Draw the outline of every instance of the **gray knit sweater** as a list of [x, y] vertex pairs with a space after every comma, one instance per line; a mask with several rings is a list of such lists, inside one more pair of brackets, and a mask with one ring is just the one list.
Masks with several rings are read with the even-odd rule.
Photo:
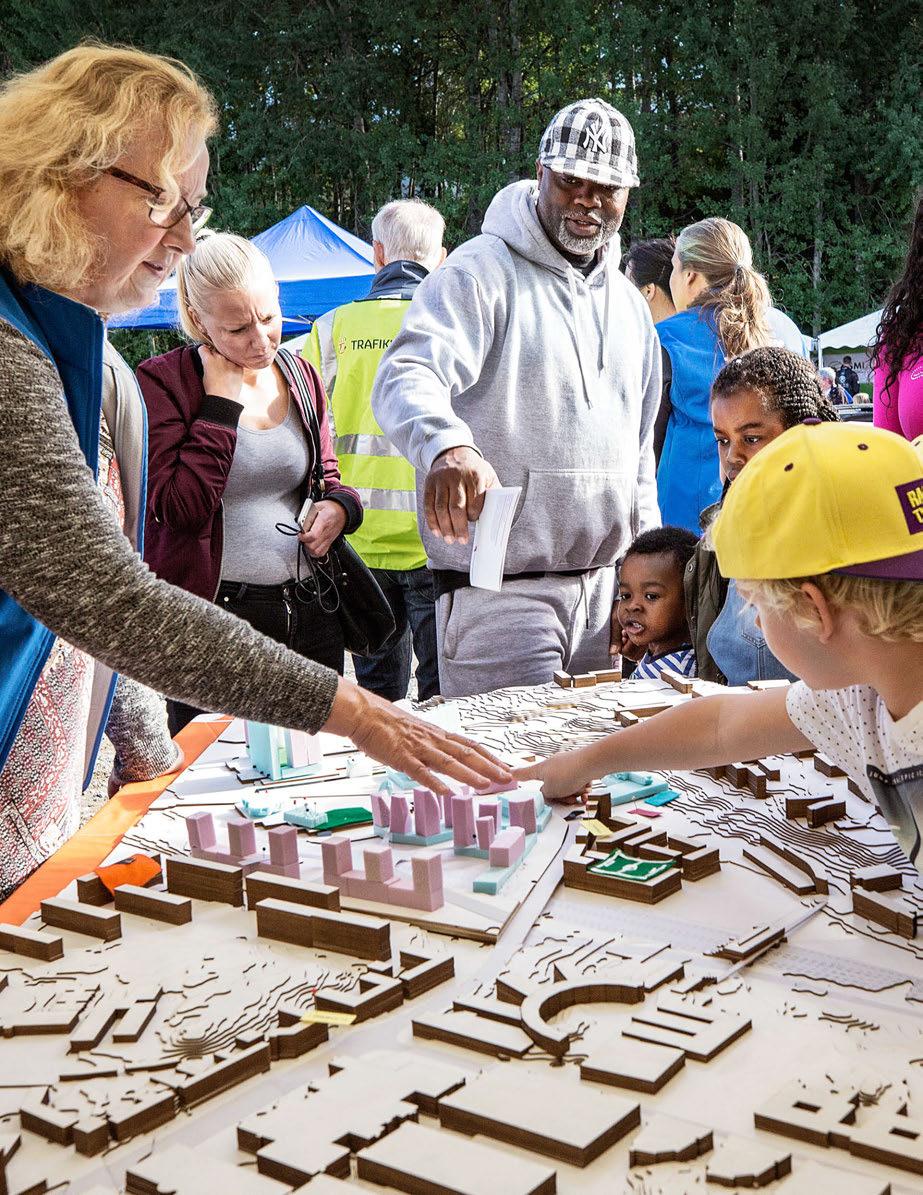
[[102, 499], [81, 450], [68, 413], [58, 373], [41, 350], [6, 322], [0, 319], [0, 586], [49, 629], [109, 666], [173, 698], [207, 709], [314, 732], [328, 719], [337, 684], [336, 674], [272, 641], [218, 607], [157, 579], [135, 552]]

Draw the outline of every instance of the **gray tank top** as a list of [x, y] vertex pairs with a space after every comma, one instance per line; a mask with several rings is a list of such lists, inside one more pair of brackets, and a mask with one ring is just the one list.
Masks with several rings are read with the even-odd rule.
[[223, 497], [224, 517], [224, 542], [221, 572], [221, 581], [274, 585], [281, 584], [295, 577], [298, 540], [276, 531], [276, 523], [294, 524], [300, 505], [301, 490], [310, 468], [311, 456], [308, 443], [293, 399], [285, 420], [275, 428], [259, 431], [238, 425], [237, 444]]

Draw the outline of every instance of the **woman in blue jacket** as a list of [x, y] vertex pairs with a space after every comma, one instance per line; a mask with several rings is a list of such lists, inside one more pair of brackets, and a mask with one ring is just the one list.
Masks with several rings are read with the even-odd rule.
[[701, 512], [721, 498], [717, 450], [710, 418], [710, 386], [727, 359], [770, 343], [772, 338], [766, 316], [771, 302], [765, 279], [753, 267], [751, 245], [742, 228], [723, 218], [709, 218], [684, 228], [677, 238], [669, 287], [677, 312], [656, 326], [663, 350], [664, 395], [670, 409], [657, 475], [659, 505], [664, 525], [678, 525], [699, 534]]
[[432, 770], [480, 787], [510, 774], [473, 744], [413, 717], [275, 642], [212, 603], [158, 580], [142, 563], [146, 438], [142, 402], [119, 398], [119, 378], [106, 387], [105, 316], [147, 306], [181, 257], [194, 249], [194, 232], [205, 220], [206, 140], [215, 127], [215, 103], [183, 64], [128, 48], [83, 45], [0, 85], [0, 901], [75, 829], [80, 781], [90, 773], [119, 672], [190, 705], [311, 732], [325, 728], [350, 737], [363, 751], [439, 791], [448, 791]]

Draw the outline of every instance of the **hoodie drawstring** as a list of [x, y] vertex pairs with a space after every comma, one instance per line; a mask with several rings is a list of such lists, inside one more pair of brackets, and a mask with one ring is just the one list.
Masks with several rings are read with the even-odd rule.
[[607, 278], [605, 289], [604, 312], [600, 340], [599, 371], [601, 376], [605, 371], [608, 354], [608, 348], [610, 316], [611, 286]]
[[576, 270], [571, 267], [567, 272], [573, 322], [573, 328], [585, 397], [588, 407], [593, 407], [593, 394], [606, 370], [608, 355], [611, 291], [611, 283], [608, 277], [603, 279], [604, 297], [601, 327], [598, 320], [597, 305], [593, 298], [591, 287], [587, 288], [589, 292], [587, 296], [598, 336], [598, 349], [595, 378], [586, 358], [585, 337], [581, 335], [577, 313], [577, 306], [579, 297]]
[[[585, 359], [585, 338], [581, 333], [577, 316], [578, 294], [576, 276], [576, 271], [572, 268], [567, 268], [567, 274], [571, 306], [572, 324], [586, 403], [588, 407], [593, 408], [592, 394], [596, 383]], [[595, 305], [590, 298], [591, 306], [595, 312]]]

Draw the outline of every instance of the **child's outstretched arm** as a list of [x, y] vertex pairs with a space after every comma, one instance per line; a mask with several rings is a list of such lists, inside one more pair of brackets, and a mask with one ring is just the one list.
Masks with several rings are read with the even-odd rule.
[[711, 765], [755, 759], [766, 755], [808, 749], [813, 745], [795, 728], [786, 711], [786, 689], [772, 689], [751, 694], [732, 694], [693, 699], [581, 749], [559, 753], [540, 764], [514, 771], [519, 779], [543, 779], [545, 797], [553, 801], [579, 792], [592, 780], [614, 771], [669, 769], [691, 770]]

